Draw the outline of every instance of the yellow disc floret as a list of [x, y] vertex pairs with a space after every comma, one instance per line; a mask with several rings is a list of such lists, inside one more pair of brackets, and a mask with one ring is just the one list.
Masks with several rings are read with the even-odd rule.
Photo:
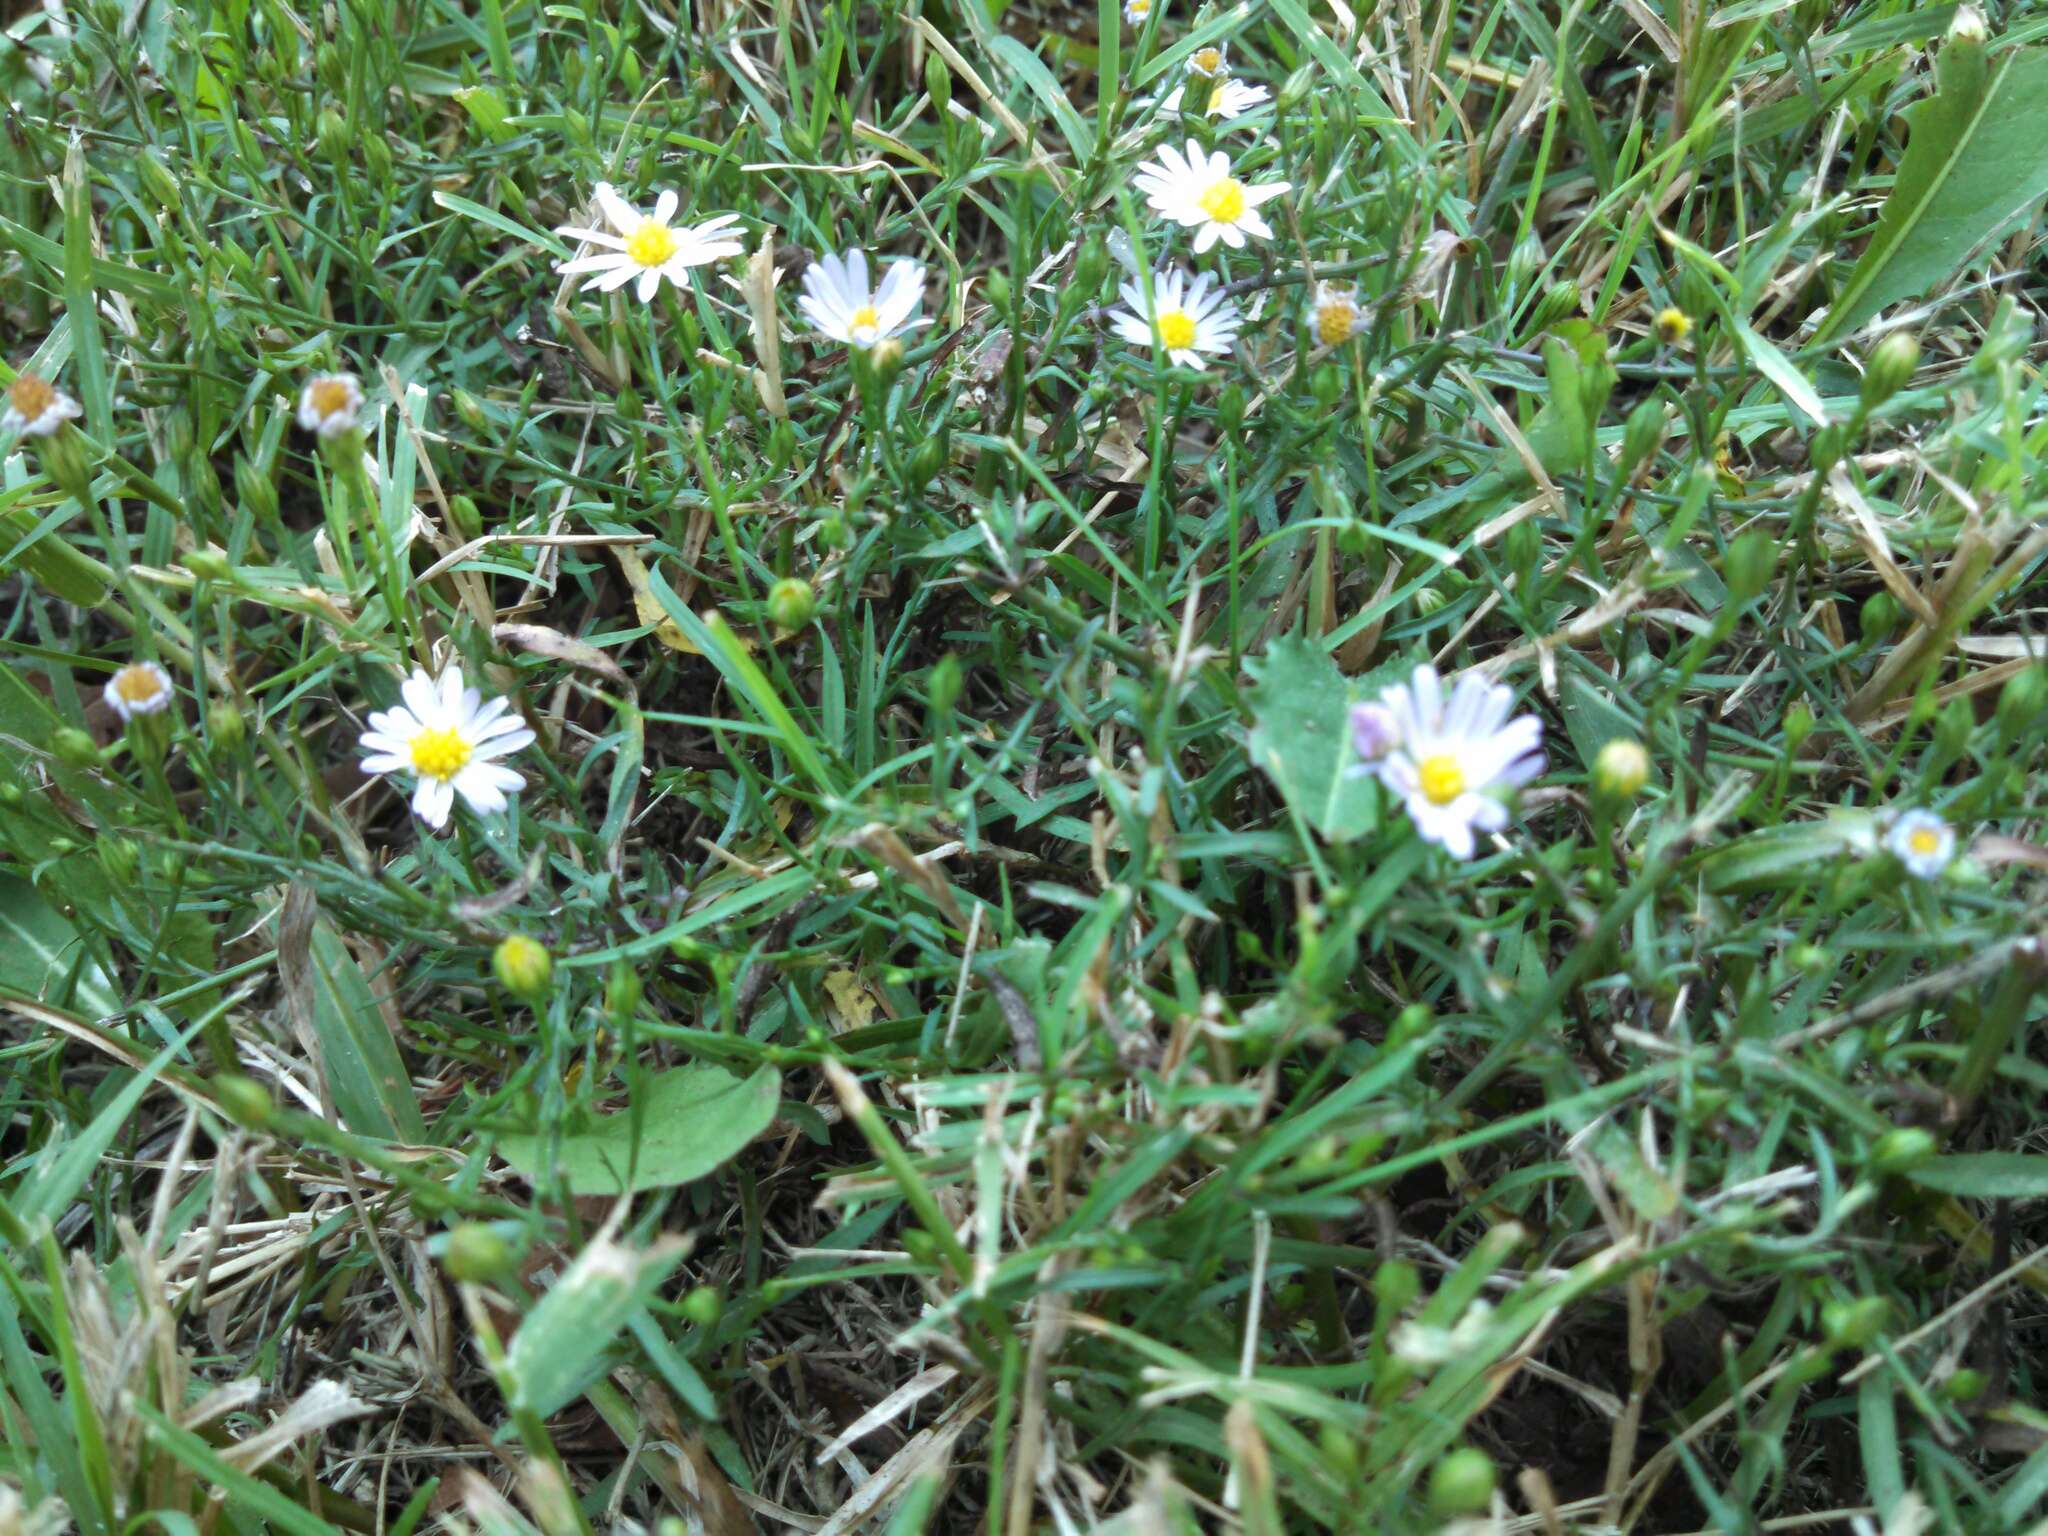
[[850, 329], [857, 332], [863, 329], [875, 329], [879, 324], [879, 312], [873, 305], [864, 305], [853, 312], [850, 321]]
[[1193, 317], [1183, 310], [1167, 310], [1157, 316], [1157, 327], [1161, 343], [1170, 350], [1193, 348], [1197, 334], [1197, 325]]
[[57, 400], [57, 393], [53, 386], [34, 374], [24, 373], [17, 377], [9, 391], [10, 405], [26, 421], [35, 422], [54, 406]]
[[658, 268], [670, 260], [679, 248], [679, 243], [668, 225], [650, 219], [643, 222], [628, 240], [625, 247], [626, 254], [642, 268]]
[[144, 664], [133, 664], [119, 669], [113, 680], [114, 687], [121, 698], [131, 705], [147, 704], [155, 700], [163, 690], [160, 675], [151, 667]]
[[1466, 776], [1456, 756], [1449, 753], [1439, 753], [1423, 759], [1418, 765], [1418, 780], [1423, 794], [1432, 804], [1440, 806], [1447, 805], [1458, 798], [1466, 790]]
[[1224, 177], [1203, 192], [1198, 203], [1203, 212], [1216, 222], [1233, 225], [1246, 214], [1247, 206], [1243, 185], [1233, 177]]
[[445, 780], [453, 778], [472, 758], [472, 746], [457, 729], [450, 727], [428, 727], [415, 736], [410, 746], [411, 761], [416, 772], [423, 778]]
[[1929, 856], [1938, 854], [1941, 844], [1941, 839], [1938, 833], [1931, 828], [1921, 827], [1913, 830], [1908, 837], [1909, 846], [1916, 855]]

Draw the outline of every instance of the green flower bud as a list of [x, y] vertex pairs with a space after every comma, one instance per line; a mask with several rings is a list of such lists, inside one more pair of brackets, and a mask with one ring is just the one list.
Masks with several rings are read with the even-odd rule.
[[922, 492], [944, 469], [950, 459], [950, 434], [944, 427], [924, 438], [912, 453], [907, 468], [908, 488], [914, 492]]
[[1809, 943], [1798, 943], [1786, 951], [1787, 964], [1804, 976], [1815, 977], [1830, 973], [1834, 966], [1834, 957], [1825, 947]]
[[139, 851], [134, 842], [126, 837], [106, 836], [99, 841], [97, 852], [101, 867], [117, 886], [129, 886], [134, 880], [139, 862]]
[[509, 992], [530, 1003], [537, 1003], [545, 999], [550, 987], [552, 970], [551, 956], [544, 946], [522, 935], [512, 935], [501, 941], [493, 951], [492, 964], [497, 981]]
[[943, 121], [949, 115], [947, 110], [952, 98], [952, 85], [951, 70], [944, 58], [936, 50], [926, 53], [925, 78], [926, 89], [939, 116]]
[[1864, 411], [1874, 411], [1910, 382], [1919, 364], [1921, 348], [1917, 337], [1905, 331], [1894, 331], [1883, 339], [1868, 360], [1861, 390], [1861, 401]]
[[799, 630], [809, 622], [816, 609], [815, 595], [809, 583], [797, 577], [786, 577], [773, 584], [767, 597], [767, 612], [772, 623], [784, 632]]
[[180, 205], [180, 187], [178, 182], [153, 149], [144, 149], [135, 156], [135, 167], [142, 189], [163, 209], [174, 209]]
[[906, 355], [901, 339], [891, 336], [882, 338], [866, 349], [855, 351], [853, 363], [856, 384], [864, 397], [880, 400], [903, 369]]
[[1980, 1397], [1988, 1385], [1988, 1379], [1982, 1371], [1966, 1367], [1954, 1371], [1942, 1385], [1942, 1394], [1951, 1401], [1961, 1403], [1971, 1402]]
[[1547, 254], [1539, 236], [1532, 230], [1511, 249], [1505, 265], [1505, 275], [1509, 286], [1517, 294], [1524, 292], [1542, 268]]
[[1800, 701], [1788, 708], [1784, 716], [1783, 727], [1788, 754], [1795, 754], [1814, 730], [1816, 722], [1810, 707]]
[[1334, 408], [1342, 396], [1344, 387], [1343, 373], [1336, 365], [1325, 363], [1314, 370], [1311, 380], [1312, 396], [1321, 410], [1326, 412]]
[[1431, 1473], [1427, 1501], [1431, 1515], [1445, 1518], [1482, 1513], [1491, 1505], [1498, 1477], [1491, 1459], [1477, 1448], [1467, 1447], [1453, 1451], [1438, 1461]]
[[1419, 1272], [1413, 1264], [1403, 1260], [1389, 1260], [1380, 1264], [1373, 1276], [1372, 1285], [1377, 1314], [1386, 1318], [1396, 1317], [1413, 1303], [1420, 1294], [1421, 1281]]
[[964, 687], [964, 669], [957, 655], [949, 652], [931, 669], [928, 684], [928, 693], [931, 710], [938, 715], [948, 715], [956, 706]]
[[260, 523], [266, 526], [275, 525], [279, 516], [279, 504], [277, 492], [271, 475], [245, 456], [238, 454], [235, 459], [233, 472], [237, 501]]
[[346, 55], [340, 45], [332, 41], [321, 43], [316, 53], [316, 73], [320, 81], [332, 95], [339, 97], [346, 93], [348, 73], [348, 63]]
[[1411, 602], [1418, 615], [1425, 618], [1433, 616], [1444, 609], [1450, 600], [1447, 594], [1439, 587], [1429, 586], [1418, 589], [1411, 598]]
[[722, 1313], [723, 1299], [719, 1289], [710, 1285], [699, 1285], [685, 1295], [680, 1304], [680, 1310], [686, 1320], [702, 1329], [714, 1325]]
[[1276, 114], [1283, 119], [1306, 101], [1322, 82], [1320, 66], [1305, 64], [1292, 73], [1281, 86], [1275, 97]]
[[489, 433], [490, 423], [481, 401], [469, 391], [457, 386], [451, 393], [452, 403], [460, 420], [473, 432], [482, 435]]
[[1616, 469], [1625, 481], [1664, 444], [1668, 429], [1663, 402], [1653, 397], [1641, 401], [1630, 413], [1625, 427], [1622, 451]]
[[1995, 716], [2001, 730], [2008, 739], [2018, 739], [2029, 729], [2039, 724], [2048, 712], [2048, 665], [2037, 664], [2024, 669], [2008, 680], [2001, 691]]
[[221, 1110], [233, 1123], [246, 1129], [261, 1130], [270, 1125], [276, 1113], [276, 1107], [268, 1090], [254, 1078], [238, 1073], [225, 1073], [212, 1078], [210, 1085], [213, 1095]]
[[451, 1278], [464, 1283], [486, 1283], [506, 1273], [513, 1263], [512, 1245], [492, 1226], [481, 1222], [469, 1221], [460, 1224], [449, 1234], [443, 1254], [443, 1268]]
[[71, 768], [81, 770], [99, 765], [101, 759], [100, 750], [90, 735], [82, 730], [69, 726], [57, 729], [50, 737], [50, 747], [59, 762]]
[[1532, 311], [1524, 334], [1532, 336], [1541, 333], [1574, 314], [1580, 308], [1581, 296], [1577, 283], [1568, 279], [1554, 282], [1545, 292]]
[[1075, 257], [1073, 269], [1074, 289], [1083, 301], [1091, 300], [1098, 294], [1110, 268], [1111, 259], [1105, 238], [1099, 229], [1091, 232], [1083, 241]]
[[1865, 600], [1860, 611], [1859, 625], [1862, 638], [1865, 644], [1874, 645], [1880, 643], [1890, 636], [1897, 627], [1901, 617], [1900, 605], [1888, 590], [1880, 589]]
[[1217, 419], [1219, 427], [1227, 436], [1234, 436], [1241, 431], [1246, 408], [1246, 401], [1243, 389], [1238, 383], [1232, 382], [1224, 387], [1217, 397]]
[[321, 155], [334, 165], [345, 166], [349, 161], [353, 140], [347, 121], [332, 107], [321, 109], [316, 121], [316, 142]]
[[81, 505], [88, 503], [91, 496], [92, 464], [87, 439], [66, 421], [54, 433], [37, 439], [38, 458], [41, 466], [55, 484]]
[[365, 167], [373, 181], [380, 186], [390, 183], [392, 168], [392, 153], [389, 141], [383, 134], [373, 134], [361, 140], [361, 150]]
[[1609, 740], [1598, 753], [1594, 767], [1593, 782], [1596, 793], [1610, 800], [1627, 800], [1637, 795], [1648, 781], [1650, 770], [1650, 758], [1641, 743], [1632, 738], [1618, 737]]
[[228, 557], [221, 551], [211, 546], [188, 551], [180, 557], [180, 563], [196, 577], [204, 581], [217, 582], [224, 581], [232, 575], [234, 568]]
[[1852, 1302], [1831, 1301], [1822, 1308], [1822, 1327], [1825, 1344], [1831, 1350], [1864, 1348], [1875, 1339], [1889, 1321], [1891, 1304], [1883, 1297], [1867, 1297]]
[[1775, 538], [1764, 529], [1754, 528], [1738, 538], [1730, 547], [1724, 559], [1723, 578], [1727, 585], [1731, 604], [1739, 607], [1761, 593], [1775, 573], [1779, 549]]
[[1012, 288], [1007, 274], [1001, 271], [992, 271], [984, 281], [984, 292], [990, 305], [1000, 312], [1009, 313]]
[[465, 542], [478, 538], [484, 529], [480, 512], [474, 499], [465, 493], [458, 493], [449, 499], [449, 519], [457, 536]]
[[622, 958], [614, 962], [608, 975], [604, 997], [604, 1006], [607, 1017], [616, 1028], [622, 1026], [636, 1015], [643, 996], [643, 985], [639, 976], [628, 961]]
[[1932, 1133], [1922, 1127], [1900, 1127], [1883, 1133], [1873, 1145], [1868, 1161], [1871, 1171], [1881, 1176], [1894, 1177], [1902, 1175], [1924, 1164], [1936, 1155], [1940, 1145]]
[[1433, 1030], [1435, 1019], [1434, 1012], [1427, 1003], [1411, 1003], [1397, 1015], [1389, 1029], [1387, 1037], [1387, 1048], [1394, 1049], [1418, 1039]]
[[0, 780], [0, 806], [11, 809], [18, 808], [26, 802], [26, 793], [20, 785], [11, 779]]
[[229, 699], [215, 699], [208, 707], [205, 716], [207, 733], [210, 740], [222, 750], [233, 751], [244, 742], [247, 732], [246, 721], [240, 709]]

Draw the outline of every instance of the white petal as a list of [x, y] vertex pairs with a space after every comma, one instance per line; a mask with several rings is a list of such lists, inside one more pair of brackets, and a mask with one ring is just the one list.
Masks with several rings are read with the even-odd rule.
[[431, 720], [438, 717], [438, 701], [433, 678], [423, 670], [415, 669], [401, 685], [401, 695], [407, 708], [415, 721], [423, 727]]
[[660, 224], [667, 225], [679, 207], [679, 195], [672, 189], [665, 189], [658, 195], [651, 219]]
[[637, 269], [637, 264], [619, 252], [600, 252], [575, 258], [557, 265], [555, 270], [566, 275], [574, 275], [589, 272], [607, 272], [624, 265], [629, 271]]
[[631, 282], [644, 269], [627, 259], [590, 281], [585, 288], [595, 288], [607, 293], [615, 291]]
[[630, 237], [643, 221], [640, 215], [607, 183], [598, 183], [593, 196], [604, 215], [622, 235]]
[[386, 774], [408, 770], [411, 765], [409, 755], [401, 753], [383, 753], [364, 758], [359, 765], [362, 771], [367, 774]]
[[623, 238], [603, 231], [571, 226], [558, 226], [554, 233], [586, 243], [599, 244], [615, 251], [623, 251], [626, 242]]
[[661, 270], [649, 268], [643, 271], [639, 279], [637, 289], [637, 297], [641, 303], [651, 303], [660, 287], [661, 281]]
[[1227, 243], [1242, 245], [1242, 237], [1238, 237], [1234, 242], [1230, 239], [1231, 233], [1226, 227], [1213, 222], [1205, 222], [1198, 231], [1193, 242], [1193, 252], [1197, 255], [1205, 253], [1221, 238]]
[[459, 793], [472, 809], [481, 814], [493, 814], [504, 810], [507, 803], [505, 795], [491, 778], [478, 772], [475, 767], [465, 767], [452, 781], [454, 791]]

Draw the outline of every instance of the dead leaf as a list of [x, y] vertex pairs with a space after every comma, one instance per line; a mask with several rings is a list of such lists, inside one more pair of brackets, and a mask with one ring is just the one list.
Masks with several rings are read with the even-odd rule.
[[853, 969], [841, 968], [828, 972], [822, 980], [827, 997], [827, 1018], [836, 1034], [863, 1027], [872, 1022], [878, 1010], [878, 1002]]
[[495, 640], [602, 676], [630, 693], [636, 690], [622, 669], [599, 648], [568, 636], [550, 627], [523, 623], [503, 623], [493, 626], [492, 633]]

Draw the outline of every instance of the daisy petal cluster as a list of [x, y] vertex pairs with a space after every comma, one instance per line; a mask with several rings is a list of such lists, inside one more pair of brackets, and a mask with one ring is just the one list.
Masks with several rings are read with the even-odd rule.
[[866, 254], [857, 248], [841, 255], [825, 254], [805, 270], [799, 308], [817, 329], [832, 339], [856, 348], [867, 348], [886, 337], [896, 336], [929, 323], [919, 315], [926, 280], [924, 264], [904, 258], [890, 263], [878, 287], [870, 285]]
[[1383, 784], [1402, 799], [1419, 835], [1460, 859], [1473, 857], [1476, 831], [1497, 831], [1506, 824], [1508, 811], [1500, 791], [1515, 789], [1542, 772], [1541, 721], [1532, 715], [1512, 716], [1514, 693], [1475, 670], [1462, 675], [1446, 699], [1443, 684], [1433, 666], [1418, 665], [1409, 682], [1384, 689], [1378, 700], [1355, 707], [1350, 721], [1355, 747]]
[[1196, 230], [1192, 247], [1197, 256], [1219, 242], [1232, 249], [1244, 248], [1248, 237], [1272, 239], [1272, 229], [1258, 212], [1260, 205], [1288, 191], [1290, 183], [1276, 182], [1248, 185], [1234, 176], [1229, 156], [1221, 151], [1206, 152], [1191, 138], [1183, 151], [1166, 144], [1159, 148], [1156, 162], [1141, 167], [1135, 178], [1153, 210], [1168, 220]]
[[163, 711], [174, 699], [173, 685], [165, 669], [156, 663], [147, 661], [128, 664], [115, 672], [105, 687], [104, 696], [107, 703], [124, 722]]
[[314, 432], [322, 439], [329, 439], [357, 428], [364, 396], [359, 382], [353, 374], [343, 373], [315, 375], [301, 389], [296, 420], [302, 429]]
[[53, 436], [66, 422], [81, 415], [79, 403], [35, 374], [22, 373], [7, 390], [7, 408], [0, 416], [0, 426], [26, 437]]
[[597, 183], [593, 198], [609, 228], [559, 227], [556, 232], [602, 249], [559, 264], [557, 270], [568, 275], [589, 275], [581, 288], [611, 292], [632, 283], [641, 302], [652, 302], [664, 280], [686, 288], [688, 270], [740, 253], [743, 247], [736, 236], [737, 215], [723, 214], [698, 224], [677, 226], [672, 223], [681, 203], [673, 189], [661, 192], [651, 213], [640, 213], [608, 183]]
[[1898, 815], [1884, 839], [1884, 846], [1913, 877], [1922, 881], [1935, 881], [1944, 873], [1954, 856], [1956, 839], [1953, 830], [1938, 813], [1922, 809], [1911, 809]]
[[1128, 308], [1111, 312], [1110, 321], [1120, 336], [1136, 345], [1149, 348], [1156, 342], [1175, 365], [1203, 369], [1205, 356], [1226, 354], [1234, 343], [1240, 320], [1236, 306], [1219, 291], [1212, 291], [1210, 274], [1192, 278], [1180, 269], [1169, 269], [1151, 278], [1149, 297], [1139, 278], [1126, 281], [1119, 290]]
[[411, 808], [434, 830], [444, 827], [457, 794], [479, 815], [504, 811], [508, 795], [524, 786], [522, 774], [498, 761], [532, 743], [536, 737], [501, 697], [485, 701], [478, 690], [465, 686], [460, 666], [451, 666], [436, 679], [423, 669], [415, 669], [401, 686], [401, 705], [371, 714], [360, 742], [365, 773], [409, 775], [415, 782]]

